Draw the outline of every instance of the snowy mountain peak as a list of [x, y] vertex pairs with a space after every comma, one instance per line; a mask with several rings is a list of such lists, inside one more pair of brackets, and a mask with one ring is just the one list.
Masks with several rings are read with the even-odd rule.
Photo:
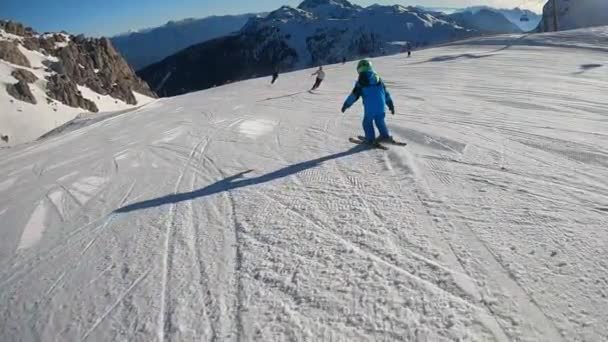
[[294, 8], [290, 6], [283, 6], [278, 9], [270, 13], [264, 18], [261, 18], [267, 21], [272, 21], [276, 20], [283, 21], [294, 20], [298, 21], [312, 19], [313, 17], [310, 12], [298, 8]]
[[[406, 7], [402, 5], [397, 4], [393, 5], [386, 5], [374, 4], [365, 8], [366, 11], [380, 12], [387, 13], [397, 14], [409, 12], [415, 12], [417, 11], [415, 7]], [[423, 12], [428, 13], [428, 11], [420, 11]]]
[[345, 0], [304, 0], [297, 8], [313, 14], [317, 17], [322, 18], [343, 19], [351, 17], [362, 8]]
[[325, 6], [330, 6], [344, 8], [349, 8], [354, 9], [361, 8], [358, 6], [353, 4], [346, 0], [305, 0], [297, 7], [304, 10], [309, 10]]

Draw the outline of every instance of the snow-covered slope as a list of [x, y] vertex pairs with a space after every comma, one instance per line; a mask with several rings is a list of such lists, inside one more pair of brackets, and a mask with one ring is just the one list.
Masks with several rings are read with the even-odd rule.
[[[74, 43], [74, 37], [63, 33], [40, 35], [29, 31], [22, 35], [10, 34], [0, 26], [0, 43], [8, 44], [0, 48], [12, 49], [12, 53], [0, 58], [0, 135], [8, 137], [8, 141], [0, 141], [0, 147], [14, 145], [32, 140], [72, 119], [81, 113], [92, 111], [114, 111], [140, 106], [153, 100], [153, 98], [133, 91], [133, 103], [127, 103], [126, 97], [131, 97], [132, 83], [121, 89], [121, 95], [125, 95], [125, 99], [118, 98], [113, 88], [118, 88], [116, 82], [122, 83], [130, 77], [137, 82], [135, 74], [130, 70], [114, 75], [114, 66], [100, 64], [94, 71], [92, 66], [85, 66], [72, 51], [77, 50], [81, 43]], [[54, 80], [70, 78], [70, 72], [65, 70], [69, 64], [76, 65], [76, 71], [81, 77], [80, 84], [63, 82], [55, 87], [56, 91], [50, 92], [49, 82], [52, 77], [59, 76]], [[87, 51], [95, 55], [94, 59], [95, 63], [102, 63], [108, 52], [88, 45]], [[18, 83], [23, 85], [18, 99], [7, 90]], [[31, 80], [22, 82], [16, 78], [16, 71], [30, 75]], [[108, 82], [115, 83], [104, 88], [97, 79], [97, 75], [103, 75]], [[22, 25], [9, 22], [1, 23], [15, 30], [23, 30]], [[98, 85], [96, 93], [85, 82]]]
[[238, 34], [196, 45], [182, 51], [138, 72], [160, 96], [171, 96], [262, 75], [268, 75], [276, 68], [286, 71], [322, 64], [335, 63], [345, 59], [349, 60], [362, 56], [377, 56], [401, 52], [403, 44], [409, 42], [414, 48], [466, 38], [484, 33], [477, 28], [463, 27], [444, 14], [430, 12], [414, 7], [372, 5], [364, 9], [345, 0], [306, 0], [296, 8], [284, 6], [264, 16], [252, 18]]
[[[605, 52], [594, 49], [513, 45], [506, 38], [483, 45], [457, 45], [419, 51], [409, 59], [401, 55], [373, 60], [395, 100], [398, 114], [387, 119], [394, 136], [410, 144], [385, 151], [360, 149], [347, 142], [347, 137], [360, 133], [360, 106], [343, 116], [338, 112], [356, 77], [354, 63], [326, 66], [327, 78], [318, 91], [309, 94], [310, 70], [281, 75], [273, 87], [267, 79], [256, 79], [151, 103], [140, 109], [40, 142], [0, 152], [0, 340], [191, 341], [608, 341], [608, 264], [608, 120], [608, 66]], [[598, 32], [589, 30], [578, 36], [601, 42]]]
[[604, 0], [556, 0], [556, 9], [553, 5], [555, 1], [549, 0], [543, 8], [543, 18], [539, 26], [540, 31], [547, 32], [556, 31], [556, 23], [558, 31], [597, 26], [608, 25], [608, 1]]
[[[513, 46], [548, 46], [564, 48], [587, 49], [598, 51], [608, 52], [608, 26], [599, 26], [591, 28], [553, 32], [538, 34], [523, 34], [501, 35], [485, 37], [478, 37], [454, 43], [455, 44], [474, 45], [503, 45], [507, 48]], [[605, 60], [600, 59], [601, 66]]]

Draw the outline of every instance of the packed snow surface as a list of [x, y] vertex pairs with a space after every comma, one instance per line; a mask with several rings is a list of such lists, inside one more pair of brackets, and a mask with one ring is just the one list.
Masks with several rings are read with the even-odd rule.
[[[327, 78], [318, 91], [309, 94], [310, 70], [281, 75], [272, 87], [267, 77], [149, 103], [144, 107], [38, 142], [0, 151], [0, 341], [170, 341], [607, 341], [608, 325], [608, 57], [598, 48], [541, 46], [542, 35], [531, 46], [508, 44], [518, 36], [418, 51], [409, 59], [401, 55], [373, 60], [393, 95], [398, 113], [387, 120], [395, 138], [409, 142], [407, 147], [390, 146], [388, 151], [367, 150], [349, 143], [347, 138], [361, 133], [359, 105], [343, 116], [338, 112], [356, 77], [353, 63], [326, 67]], [[580, 31], [581, 38], [598, 31]]]

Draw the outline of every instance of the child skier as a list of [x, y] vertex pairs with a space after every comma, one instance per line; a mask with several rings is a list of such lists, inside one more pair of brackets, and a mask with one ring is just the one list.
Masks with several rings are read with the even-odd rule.
[[319, 69], [310, 76], [317, 76], [314, 84], [311, 90], [316, 90], [320, 85], [324, 79], [325, 77], [325, 73], [322, 66], [319, 66]]
[[[376, 144], [382, 142], [392, 142], [394, 141], [390, 135], [385, 123], [385, 109], [386, 105], [394, 116], [395, 112], [394, 105], [390, 95], [381, 79], [375, 72], [370, 61], [364, 59], [359, 62], [357, 66], [357, 71], [359, 75], [358, 79], [353, 90], [344, 103], [341, 110], [343, 113], [357, 101], [361, 96], [363, 100], [364, 109], [363, 128], [365, 135], [365, 144]], [[376, 141], [375, 135], [374, 122], [379, 132], [379, 137]]]

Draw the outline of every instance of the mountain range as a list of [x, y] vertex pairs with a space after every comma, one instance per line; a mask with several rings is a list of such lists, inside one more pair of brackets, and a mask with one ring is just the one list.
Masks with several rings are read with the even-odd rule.
[[505, 18], [520, 29], [525, 32], [536, 30], [542, 18], [542, 15], [526, 9], [517, 8], [509, 9], [500, 8], [500, 9], [487, 6], [475, 6], [462, 9], [454, 10], [454, 13], [470, 12], [475, 13], [483, 10], [485, 11], [489, 11], [501, 14]]
[[416, 48], [486, 34], [520, 32], [518, 28], [499, 14], [485, 10], [464, 15], [460, 13], [450, 15], [415, 7], [373, 5], [365, 8], [351, 3], [346, 0], [305, 0], [297, 7], [284, 6], [268, 14], [252, 17], [237, 33], [194, 45], [137, 72], [161, 96], [172, 96], [248, 78], [270, 74], [275, 68], [286, 71], [317, 65], [335, 63], [364, 56], [376, 56], [400, 52], [406, 42]]
[[111, 38], [113, 44], [133, 68], [137, 70], [159, 61], [191, 45], [222, 36], [239, 30], [254, 14], [244, 14], [231, 16], [214, 16], [198, 19], [191, 18], [178, 21], [170, 21], [162, 26], [118, 35]]

